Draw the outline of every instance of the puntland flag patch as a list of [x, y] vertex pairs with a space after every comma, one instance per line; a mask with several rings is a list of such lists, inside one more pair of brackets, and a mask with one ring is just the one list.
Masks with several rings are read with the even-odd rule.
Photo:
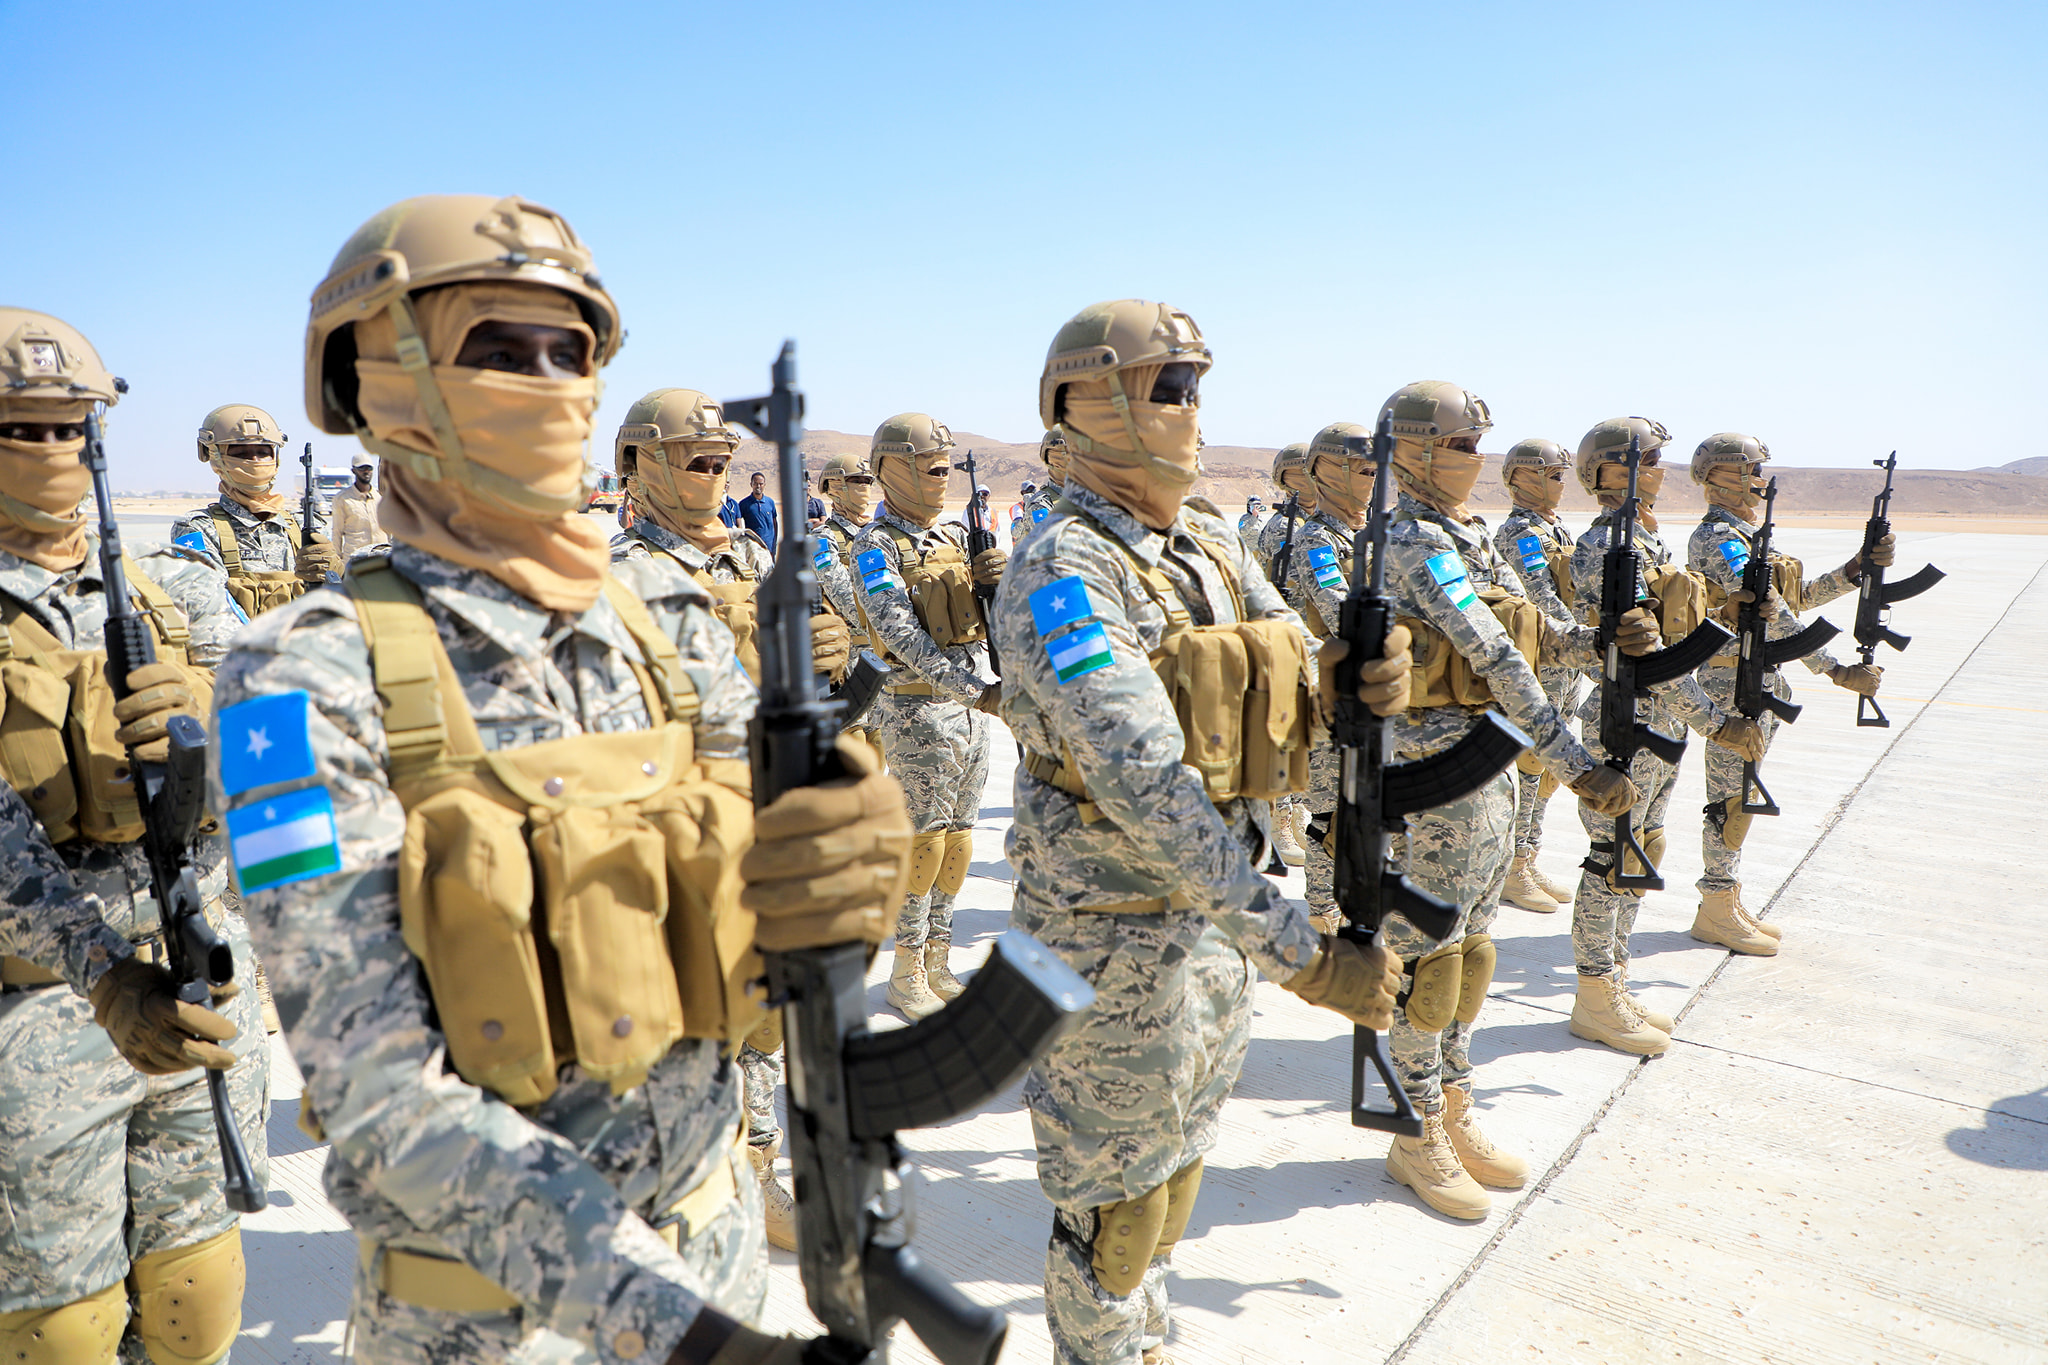
[[231, 854], [241, 891], [244, 895], [340, 870], [340, 861], [331, 795], [323, 785], [305, 789], [228, 811], [227, 822]]

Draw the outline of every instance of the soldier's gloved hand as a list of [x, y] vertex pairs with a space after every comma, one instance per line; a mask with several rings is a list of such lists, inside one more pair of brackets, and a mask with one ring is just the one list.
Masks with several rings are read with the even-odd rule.
[[1000, 716], [1001, 684], [998, 682], [992, 682], [986, 686], [974, 706], [974, 710], [993, 716]]
[[1615, 641], [1621, 653], [1635, 658], [1660, 648], [1662, 641], [1656, 618], [1646, 607], [1636, 607], [1623, 614], [1616, 628]]
[[1830, 670], [1828, 676], [1836, 685], [1861, 696], [1874, 697], [1880, 689], [1883, 668], [1875, 664], [1838, 664]]
[[309, 535], [305, 539], [296, 557], [295, 572], [300, 581], [315, 585], [326, 582], [330, 574], [339, 574], [343, 563], [334, 547], [326, 541]]
[[851, 641], [850, 628], [843, 618], [832, 612], [821, 612], [810, 617], [811, 623], [814, 671], [826, 674], [835, 684], [843, 679], [851, 663]]
[[[96, 1020], [109, 1033], [118, 1051], [137, 1070], [148, 1075], [169, 1075], [199, 1066], [224, 1070], [234, 1067], [237, 1059], [231, 1051], [218, 1045], [237, 1036], [238, 1028], [224, 1016], [204, 1006], [179, 1002], [170, 973], [132, 956], [117, 963], [95, 984], [90, 997]], [[216, 1003], [234, 997], [237, 989], [231, 985], [213, 990]]]
[[1007, 563], [1007, 552], [995, 545], [974, 556], [970, 566], [974, 583], [984, 586], [992, 586], [999, 583]]
[[1740, 612], [1743, 606], [1754, 600], [1754, 594], [1745, 588], [1737, 588], [1730, 592], [1722, 605], [1714, 610], [1713, 617], [1721, 624], [1732, 631], [1737, 628]]
[[1873, 545], [1867, 555], [1861, 551], [1844, 566], [1845, 577], [1860, 578], [1867, 567], [1890, 568], [1895, 560], [1896, 538], [1894, 533], [1888, 533]]
[[183, 670], [173, 663], [159, 662], [138, 667], [129, 674], [130, 695], [114, 703], [113, 712], [118, 725], [116, 741], [132, 749], [137, 760], [163, 762], [168, 758], [167, 722], [173, 715], [186, 714], [204, 721], [196, 697]]
[[1729, 717], [1711, 737], [1711, 742], [1736, 753], [1749, 763], [1759, 762], [1765, 753], [1765, 736], [1759, 722], [1737, 715]]
[[1360, 1026], [1383, 1032], [1390, 1027], [1403, 973], [1400, 958], [1380, 946], [1362, 947], [1355, 942], [1326, 935], [1308, 966], [1282, 985], [1309, 1003], [1328, 1007]]
[[1601, 763], [1567, 784], [1597, 815], [1616, 816], [1630, 810], [1638, 799], [1638, 792], [1628, 775]]
[[786, 792], [756, 815], [754, 844], [741, 859], [742, 906], [757, 915], [756, 944], [765, 951], [785, 951], [860, 941], [878, 945], [893, 929], [897, 907], [906, 889], [912, 830], [900, 784], [880, 771], [871, 749], [842, 735], [835, 746], [849, 776]]
[[813, 1344], [811, 1339], [774, 1336], [749, 1328], [715, 1309], [707, 1307], [701, 1310], [682, 1340], [667, 1358], [666, 1365], [804, 1365], [807, 1349]]
[[[1357, 696], [1376, 716], [1390, 716], [1405, 710], [1410, 702], [1412, 678], [1412, 634], [1405, 625], [1395, 624], [1384, 637], [1382, 658], [1360, 664]], [[1318, 650], [1317, 700], [1321, 713], [1317, 721], [1326, 726], [1335, 716], [1337, 665], [1349, 655], [1349, 643], [1341, 637], [1332, 635]]]

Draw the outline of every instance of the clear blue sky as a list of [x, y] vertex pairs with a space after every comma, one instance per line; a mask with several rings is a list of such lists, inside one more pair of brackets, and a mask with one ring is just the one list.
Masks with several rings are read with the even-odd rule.
[[[1087, 302], [1126, 294], [1166, 299], [1194, 314], [1218, 355], [1203, 398], [1211, 443], [1276, 445], [1371, 413], [1403, 381], [1446, 377], [1485, 396], [1499, 421], [1489, 450], [1535, 434], [1573, 443], [1596, 420], [1633, 411], [1665, 420], [1685, 447], [1723, 428], [1760, 434], [1789, 465], [1855, 465], [1897, 446], [1912, 465], [1974, 467], [2043, 452], [2035, 426], [2048, 358], [2043, 329], [2048, 7], [2018, 4], [1215, 4], [239, 5], [0, 3], [11, 130], [0, 143], [10, 205], [0, 241], [0, 298], [72, 320], [134, 386], [110, 433], [126, 486], [204, 487], [191, 432], [216, 402], [257, 402], [303, 438], [300, 367], [306, 296], [353, 227], [390, 201], [425, 191], [520, 193], [563, 211], [593, 247], [631, 336], [610, 370], [594, 456], [641, 391], [682, 384], [730, 397], [759, 390], [781, 337], [796, 336], [813, 425], [857, 432], [906, 407], [1003, 440], [1034, 440], [1039, 363], [1057, 324]], [[354, 442], [318, 437], [321, 463], [343, 463]]]

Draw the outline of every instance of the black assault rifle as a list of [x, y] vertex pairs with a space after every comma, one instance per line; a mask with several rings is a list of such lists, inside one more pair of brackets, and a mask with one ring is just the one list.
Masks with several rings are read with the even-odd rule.
[[[903, 1319], [944, 1365], [987, 1365], [998, 1355], [1008, 1326], [1003, 1312], [970, 1302], [909, 1246], [915, 1220], [909, 1166], [895, 1136], [899, 1130], [935, 1124], [985, 1104], [1006, 1088], [1094, 1001], [1093, 989], [1050, 951], [1019, 929], [1003, 935], [964, 993], [942, 1011], [906, 1028], [873, 1035], [867, 1028], [865, 972], [869, 951], [862, 942], [765, 955], [772, 1000], [785, 1007], [791, 1152], [796, 1182], [798, 1258], [808, 1304], [830, 1335], [805, 1358], [844, 1364], [886, 1361], [889, 1328]], [[834, 745], [843, 725], [841, 702], [814, 694], [809, 618], [819, 597], [810, 531], [798, 520], [758, 591], [761, 700], [750, 730], [754, 797], [763, 808], [785, 791], [847, 775]], [[784, 506], [801, 506], [802, 396], [795, 386], [794, 343], [786, 342], [775, 364], [770, 395], [725, 404], [725, 417], [776, 444]]]
[[[1453, 932], [1462, 909], [1423, 891], [1389, 863], [1389, 836], [1403, 830], [1405, 816], [1454, 802], [1487, 784], [1533, 742], [1494, 710], [1483, 712], [1474, 727], [1448, 751], [1423, 760], [1390, 766], [1391, 727], [1357, 698], [1360, 664], [1384, 657], [1384, 638], [1393, 621], [1393, 603], [1384, 586], [1390, 520], [1394, 426], [1384, 413], [1373, 437], [1347, 437], [1347, 453], [1354, 457], [1370, 454], [1378, 468], [1369, 523], [1355, 538], [1352, 587], [1341, 608], [1337, 632], [1350, 646], [1335, 674], [1336, 700], [1332, 736], [1340, 766], [1339, 802], [1334, 817], [1334, 891], [1346, 922], [1337, 935], [1365, 947], [1372, 944], [1388, 914], [1399, 913], [1432, 939], [1441, 940]], [[1354, 1126], [1416, 1137], [1424, 1127], [1393, 1073], [1377, 1033], [1358, 1025], [1354, 1030], [1351, 1121]], [[1369, 1105], [1368, 1063], [1375, 1069], [1393, 1104], [1385, 1110]]]
[[[974, 451], [968, 449], [963, 462], [955, 465], [954, 469], [963, 470], [969, 475], [970, 493], [967, 516], [968, 535], [967, 544], [970, 562], [984, 551], [998, 547], [997, 536], [989, 529], [981, 506], [979, 486]], [[991, 671], [997, 678], [1001, 676], [1000, 659], [994, 635], [993, 602], [996, 592], [996, 585], [985, 585], [976, 581], [973, 586], [973, 593], [979, 604], [983, 620]]]
[[[302, 515], [301, 538], [303, 543], [314, 534], [314, 521], [316, 506], [315, 488], [316, 480], [313, 455], [310, 440], [303, 445], [301, 462], [304, 473], [304, 489], [302, 497]], [[331, 569], [327, 575], [327, 582], [339, 582], [339, 574]]]
[[[179, 1001], [212, 1008], [211, 989], [234, 983], [234, 953], [205, 916], [192, 853], [206, 814], [207, 731], [198, 719], [180, 713], [168, 721], [168, 760], [163, 762], [139, 760], [131, 748], [129, 760], [144, 830], [141, 838]], [[105, 627], [106, 678], [116, 700], [130, 696], [132, 672], [157, 662], [155, 644], [146, 620], [132, 602], [126, 580], [120, 530], [115, 516], [99, 415], [88, 414], [83, 461], [91, 472], [99, 523], [99, 559], [108, 612]], [[254, 1172], [229, 1099], [224, 1070], [206, 1070], [210, 1102], [224, 1166], [223, 1188], [228, 1206], [239, 1213], [253, 1213], [267, 1207], [267, 1192]]]
[[[1679, 643], [1636, 657], [1622, 653], [1616, 639], [1622, 616], [1645, 600], [1641, 553], [1635, 542], [1641, 445], [1640, 435], [1632, 433], [1627, 447], [1627, 494], [1613, 518], [1611, 539], [1604, 555], [1597, 642], [1602, 658], [1599, 738], [1608, 766], [1628, 775], [1636, 752], [1644, 749], [1674, 765], [1683, 757], [1686, 739], [1665, 735], [1636, 720], [1637, 701], [1653, 687], [1692, 672], [1718, 653], [1732, 636], [1716, 622], [1704, 622]], [[1611, 884], [1618, 890], [1662, 890], [1664, 881], [1631, 828], [1631, 811], [1616, 815]], [[1644, 870], [1642, 876], [1627, 873], [1625, 857], [1632, 854]]]
[[[1772, 641], [1768, 636], [1768, 599], [1774, 582], [1770, 558], [1773, 535], [1776, 477], [1766, 485], [1763, 520], [1752, 541], [1740, 584], [1748, 599], [1739, 607], [1736, 633], [1738, 645], [1734, 693], [1735, 708], [1743, 716], [1756, 722], [1768, 711], [1787, 724], [1796, 720], [1804, 708], [1773, 695], [1767, 685], [1767, 674], [1786, 662], [1805, 657], [1839, 634], [1839, 628], [1821, 618], [1790, 636]], [[1782, 812], [1760, 779], [1757, 762], [1745, 759], [1742, 771], [1742, 809], [1745, 813], [1776, 816]]]
[[1290, 497], [1286, 506], [1287, 519], [1283, 542], [1268, 569], [1268, 577], [1284, 596], [1288, 591], [1288, 576], [1290, 571], [1295, 532], [1299, 514], [1299, 493], [1290, 489]]
[[[1885, 569], [1870, 564], [1869, 556], [1876, 543], [1892, 532], [1888, 516], [1896, 464], [1896, 450], [1885, 460], [1872, 462], [1887, 473], [1883, 489], [1874, 499], [1872, 513], [1867, 522], [1859, 563], [1861, 570], [1858, 609], [1853, 633], [1864, 665], [1872, 665], [1878, 643], [1903, 651], [1911, 639], [1888, 629], [1888, 609], [1895, 603], [1924, 593], [1947, 575], [1930, 563], [1908, 579], [1892, 584], [1885, 584]], [[1873, 697], [1858, 696], [1857, 725], [1888, 728], [1889, 721]]]

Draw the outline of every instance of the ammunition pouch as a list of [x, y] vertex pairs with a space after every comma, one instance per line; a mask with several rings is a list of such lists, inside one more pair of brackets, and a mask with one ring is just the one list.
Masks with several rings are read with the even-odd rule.
[[385, 714], [393, 788], [408, 816], [398, 867], [403, 941], [423, 965], [453, 1066], [466, 1079], [517, 1105], [536, 1104], [554, 1092], [558, 1068], [572, 1061], [620, 1091], [634, 1087], [681, 1036], [739, 1042], [763, 1019], [752, 917], [739, 907], [738, 861], [753, 833], [749, 799], [710, 778], [695, 757], [693, 724], [699, 704], [674, 650], [637, 600], [608, 578], [604, 590], [644, 653], [634, 665], [651, 716], [666, 717], [653, 730], [583, 735], [487, 753], [443, 645], [414, 588], [380, 560], [357, 560], [349, 576]]
[[883, 529], [896, 541], [906, 592], [921, 626], [940, 648], [977, 643], [988, 639], [979, 602], [974, 595], [971, 569], [965, 550], [945, 539], [920, 552], [912, 537], [895, 526], [884, 524]]
[[1574, 599], [1574, 583], [1571, 567], [1571, 551], [1569, 547], [1557, 545], [1546, 538], [1544, 551], [1547, 564], [1561, 601], [1569, 605]]
[[1705, 579], [1674, 562], [1656, 565], [1646, 565], [1644, 571], [1644, 590], [1654, 601], [1659, 628], [1667, 644], [1682, 640], [1709, 618], [1710, 614], [1725, 601], [1725, 594], [1711, 588]]
[[[248, 618], [252, 619], [266, 611], [294, 600], [303, 593], [305, 586], [294, 571], [252, 570], [242, 560], [233, 524], [225, 514], [215, 511], [212, 515], [220, 555], [227, 574], [229, 594]], [[301, 532], [295, 521], [286, 516], [281, 521], [293, 549], [296, 553], [301, 547]]]
[[[1407, 626], [1413, 635], [1410, 709], [1452, 706], [1489, 707], [1495, 700], [1488, 683], [1446, 636], [1426, 620], [1402, 616], [1399, 623]], [[1532, 602], [1498, 586], [1476, 588], [1476, 596], [1494, 615], [1533, 671], [1547, 661], [1543, 648], [1543, 614]]]
[[1806, 595], [1802, 560], [1774, 549], [1769, 556], [1774, 589], [1795, 614], [1802, 614], [1810, 608]]
[[1412, 982], [1404, 1004], [1409, 1023], [1421, 1032], [1439, 1033], [1456, 1018], [1461, 998], [1464, 961], [1460, 942], [1441, 946], [1417, 960], [1412, 968]]

